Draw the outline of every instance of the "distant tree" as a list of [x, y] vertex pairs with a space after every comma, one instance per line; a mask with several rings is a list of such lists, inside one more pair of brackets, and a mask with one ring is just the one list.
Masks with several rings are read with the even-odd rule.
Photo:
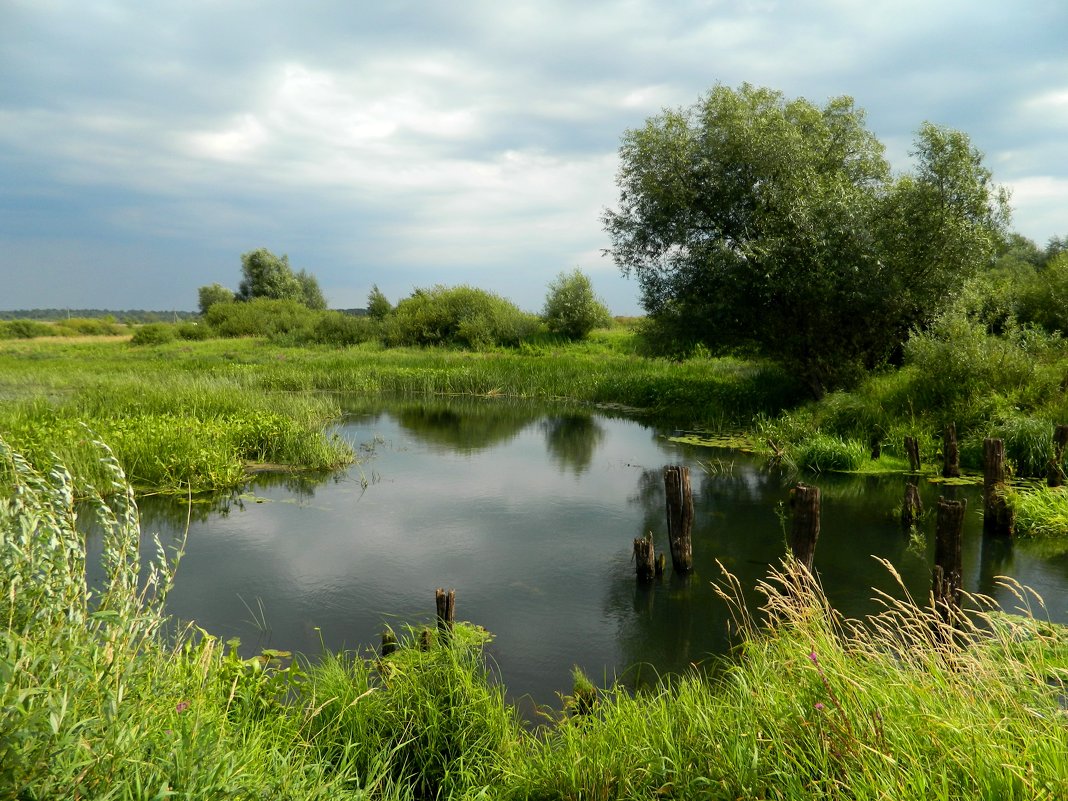
[[367, 313], [371, 318], [380, 320], [386, 317], [393, 309], [392, 305], [375, 283], [372, 288], [368, 296], [367, 303]]
[[1062, 253], [1068, 251], [1068, 235], [1064, 236], [1055, 236], [1050, 238], [1047, 244], [1044, 255], [1044, 264], [1047, 264]]
[[292, 270], [286, 255], [276, 256], [264, 247], [241, 255], [242, 277], [236, 296], [238, 300], [246, 301], [258, 298], [281, 300], [297, 300], [303, 303], [304, 295], [304, 287]]
[[1011, 232], [998, 251], [996, 267], [1001, 267], [1019, 264], [1027, 264], [1034, 268], [1041, 267], [1046, 260], [1045, 253], [1034, 241], [1016, 232]]
[[916, 174], [893, 178], [878, 139], [866, 129], [864, 113], [847, 97], [834, 98], [822, 107], [745, 84], [736, 91], [719, 85], [694, 105], [649, 119], [643, 128], [625, 132], [620, 150], [619, 207], [603, 216], [614, 259], [625, 274], [637, 276], [642, 302], [652, 321], [672, 328], [676, 335], [716, 350], [751, 349], [786, 363], [817, 395], [855, 380], [865, 370], [894, 356], [913, 326], [922, 325], [946, 303], [954, 283], [990, 263], [1003, 234], [1008, 212], [1005, 193], [993, 185], [979, 155], [964, 134], [924, 124], [916, 140]]
[[235, 298], [234, 292], [218, 283], [213, 284], [200, 287], [198, 291], [199, 301], [199, 308], [202, 315], [207, 313], [208, 309], [216, 303], [224, 303], [233, 302]]
[[581, 339], [587, 336], [594, 328], [608, 326], [611, 322], [610, 310], [595, 296], [590, 279], [577, 267], [570, 273], [561, 272], [555, 280], [549, 284], [545, 304], [542, 315], [549, 330], [572, 339]]
[[301, 287], [304, 305], [313, 310], [325, 310], [327, 307], [327, 303], [316, 278], [304, 270], [301, 270], [296, 273], [296, 277]]

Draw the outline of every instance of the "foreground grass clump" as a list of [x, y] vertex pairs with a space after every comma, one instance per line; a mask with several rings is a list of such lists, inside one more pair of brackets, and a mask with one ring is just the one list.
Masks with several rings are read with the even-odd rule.
[[1068, 635], [1030, 619], [982, 611], [953, 631], [914, 603], [887, 599], [886, 611], [864, 624], [840, 619], [808, 574], [789, 566], [762, 585], [768, 627], [757, 629], [736, 585], [723, 594], [734, 608], [745, 639], [737, 660], [712, 681], [688, 675], [646, 695], [607, 692], [592, 715], [548, 732], [522, 765], [524, 791], [514, 797], [559, 798], [867, 798], [1014, 799], [1059, 798], [1068, 790], [1068, 766], [1062, 757], [1068, 738], [1063, 701], [1068, 670]]
[[1024, 536], [1040, 538], [1050, 537], [1063, 538], [1068, 537], [1068, 487], [1019, 487], [1009, 494], [1009, 501], [1015, 513], [1016, 532]]
[[[738, 653], [716, 673], [675, 677], [644, 693], [578, 686], [569, 713], [536, 730], [522, 728], [485, 666], [482, 630], [459, 624], [449, 637], [413, 634], [390, 656], [327, 655], [315, 664], [288, 662], [288, 655], [274, 650], [249, 659], [195, 627], [167, 635], [164, 605], [174, 569], [162, 553], [142, 560], [134, 496], [113, 457], [102, 451], [113, 486], [109, 503], [96, 494], [77, 510], [95, 512], [104, 531], [102, 587], [87, 587], [85, 539], [77, 529], [71, 477], [61, 468], [44, 477], [0, 440], [0, 466], [16, 489], [0, 511], [0, 798], [382, 798], [626, 799], [668, 797], [702, 799], [824, 798], [1057, 799], [1068, 793], [1068, 728], [1064, 706], [1068, 668], [1068, 633], [1027, 615], [1007, 616], [977, 597], [978, 611], [955, 619], [953, 628], [913, 601], [885, 598], [884, 611], [863, 624], [838, 617], [811, 576], [790, 563], [760, 586], [767, 600], [760, 615], [745, 608], [742, 590], [728, 575], [721, 588], [742, 636]], [[1029, 591], [1008, 583], [1025, 608], [1037, 601]]]

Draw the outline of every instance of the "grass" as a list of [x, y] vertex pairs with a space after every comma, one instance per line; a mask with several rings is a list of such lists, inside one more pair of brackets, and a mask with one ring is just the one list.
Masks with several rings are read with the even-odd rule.
[[1022, 536], [1036, 538], [1061, 538], [1068, 537], [1068, 487], [1051, 488], [1039, 486], [1017, 488], [1009, 494], [1010, 503], [1015, 513], [1016, 525], [1016, 532]]
[[173, 578], [174, 557], [140, 554], [135, 498], [114, 456], [97, 451], [111, 483], [110, 501], [94, 494], [85, 501], [103, 523], [105, 583], [87, 587], [85, 542], [76, 527], [73, 479], [62, 467], [42, 475], [0, 439], [0, 461], [16, 489], [0, 508], [0, 798], [615, 799], [645, 798], [746, 799], [928, 798], [933, 799], [1059, 799], [1068, 794], [1068, 728], [1065, 724], [1068, 633], [1043, 621], [1040, 598], [1010, 582], [1021, 614], [1006, 615], [978, 596], [949, 629], [933, 611], [907, 597], [883, 596], [883, 612], [863, 622], [842, 619], [810, 576], [790, 562], [762, 582], [763, 609], [747, 609], [738, 581], [725, 574], [718, 589], [733, 613], [739, 643], [736, 655], [713, 674], [675, 676], [635, 695], [613, 686], [596, 691], [577, 675], [575, 697], [540, 728], [524, 728], [488, 669], [482, 650], [487, 633], [462, 623], [447, 637], [409, 632], [393, 655], [328, 654], [312, 663], [275, 650], [244, 660], [235, 648], [192, 626], [167, 635], [164, 602]]

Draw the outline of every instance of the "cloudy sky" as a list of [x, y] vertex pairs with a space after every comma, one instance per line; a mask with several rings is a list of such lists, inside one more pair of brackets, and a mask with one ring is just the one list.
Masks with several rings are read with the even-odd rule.
[[714, 84], [755, 83], [821, 104], [836, 95], [853, 95], [897, 170], [908, 169], [911, 138], [924, 120], [964, 130], [984, 153], [996, 179], [1013, 190], [1014, 228], [1040, 244], [1068, 230], [1068, 5], [1061, 0], [679, 0], [673, 2], [518, 0], [306, 0], [302, 3], [240, 0], [0, 0], [0, 309], [43, 307], [196, 309], [197, 287], [216, 281], [237, 288], [241, 252], [265, 246], [317, 276], [332, 307], [362, 306], [374, 282], [395, 302], [418, 286], [467, 283], [497, 292], [531, 311], [541, 308], [547, 283], [561, 271], [580, 266], [615, 313], [637, 313], [637, 287], [600, 253], [607, 243], [599, 216], [616, 201], [616, 153], [621, 134], [666, 107], [689, 105]]

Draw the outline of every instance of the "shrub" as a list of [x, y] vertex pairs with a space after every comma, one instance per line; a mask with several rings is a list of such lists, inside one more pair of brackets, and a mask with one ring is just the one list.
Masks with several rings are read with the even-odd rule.
[[232, 303], [235, 299], [234, 292], [226, 287], [216, 282], [210, 285], [203, 286], [198, 289], [198, 303], [201, 314], [206, 314], [211, 307], [218, 303]]
[[33, 320], [18, 319], [9, 321], [0, 321], [0, 339], [27, 339], [46, 336], [52, 336], [56, 334], [54, 327], [50, 324]]
[[1021, 322], [1033, 323], [1050, 332], [1068, 333], [1068, 252], [1063, 252], [1048, 263], [1045, 268], [1038, 273], [1036, 278], [1025, 285], [1020, 294], [1019, 303], [1019, 318]]
[[294, 300], [280, 300], [264, 298], [258, 298], [245, 302], [217, 303], [210, 307], [204, 319], [220, 337], [272, 336], [312, 329], [319, 317], [320, 313], [310, 309], [302, 303]]
[[178, 325], [176, 329], [177, 335], [180, 339], [194, 341], [199, 341], [208, 339], [212, 337], [213, 333], [211, 329], [206, 323], [186, 322]]
[[174, 340], [176, 335], [175, 326], [164, 323], [150, 323], [141, 326], [136, 330], [131, 340], [131, 344], [137, 346], [146, 346], [166, 344]]
[[311, 334], [312, 341], [321, 344], [340, 346], [349, 346], [358, 344], [377, 338], [380, 328], [376, 320], [369, 317], [356, 317], [335, 311], [327, 311], [322, 314], [312, 329]]
[[523, 312], [509, 301], [486, 291], [467, 286], [449, 287], [438, 285], [428, 289], [416, 289], [413, 294], [399, 303], [392, 314], [386, 320], [385, 337], [389, 345], [449, 345], [466, 346], [478, 349], [498, 345], [514, 345], [538, 329], [538, 321], [534, 316]]
[[1017, 392], [1032, 379], [1035, 367], [1034, 359], [1010, 338], [993, 336], [987, 333], [982, 325], [958, 313], [941, 316], [927, 332], [913, 334], [905, 346], [905, 356], [912, 380], [896, 387], [907, 396], [897, 398], [898, 405], [911, 404], [917, 412], [935, 409], [942, 411], [945, 420], [955, 420], [959, 427], [972, 427], [991, 411], [980, 406], [995, 399], [995, 395], [1007, 395]]
[[577, 268], [570, 273], [561, 272], [555, 280], [549, 284], [543, 315], [544, 320], [550, 331], [563, 335], [571, 339], [583, 339], [595, 328], [606, 327], [612, 323], [611, 316], [607, 308], [595, 295], [589, 278]]

